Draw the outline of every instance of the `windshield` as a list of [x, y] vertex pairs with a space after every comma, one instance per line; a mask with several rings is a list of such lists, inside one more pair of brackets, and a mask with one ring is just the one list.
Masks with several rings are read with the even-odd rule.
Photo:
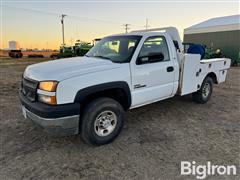
[[130, 61], [135, 50], [141, 38], [141, 36], [125, 35], [127, 36], [113, 36], [104, 38], [97, 43], [86, 55], [88, 57], [93, 57], [105, 59], [110, 60], [113, 62], [120, 63], [125, 63]]

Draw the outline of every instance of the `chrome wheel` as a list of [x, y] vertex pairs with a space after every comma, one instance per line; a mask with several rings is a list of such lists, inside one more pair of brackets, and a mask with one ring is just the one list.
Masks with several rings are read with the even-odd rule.
[[202, 90], [202, 94], [203, 98], [207, 98], [209, 96], [211, 89], [211, 85], [209, 83], [205, 83], [203, 89]]
[[94, 124], [94, 128], [95, 132], [98, 136], [107, 136], [112, 133], [116, 126], [117, 122], [117, 117], [115, 113], [111, 111], [104, 111], [100, 113], [95, 120]]

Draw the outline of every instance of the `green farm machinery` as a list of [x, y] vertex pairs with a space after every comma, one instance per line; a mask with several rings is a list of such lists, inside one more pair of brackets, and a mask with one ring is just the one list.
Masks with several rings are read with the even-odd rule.
[[[202, 58], [206, 59], [217, 58], [221, 58], [225, 57], [220, 49], [213, 50], [215, 49], [211, 48], [210, 48], [205, 45], [201, 44], [197, 44], [199, 46], [201, 46], [204, 50], [204, 57]], [[184, 52], [187, 53], [188, 53], [189, 49], [195, 45], [197, 45], [193, 43], [183, 43], [184, 48]]]
[[69, 46], [63, 45], [60, 47], [60, 51], [58, 55], [58, 58], [63, 58], [79, 56], [83, 56], [100, 40], [102, 39], [94, 39], [93, 42], [93, 44], [87, 42], [83, 42], [79, 40], [77, 40], [74, 46]]

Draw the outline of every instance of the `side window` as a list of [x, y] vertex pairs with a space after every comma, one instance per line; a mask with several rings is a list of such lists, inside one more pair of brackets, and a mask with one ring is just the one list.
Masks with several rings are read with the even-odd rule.
[[161, 36], [156, 36], [152, 37], [149, 37], [144, 43], [140, 51], [138, 58], [138, 64], [150, 63], [164, 61], [168, 61], [170, 60], [169, 56], [169, 52], [168, 47], [166, 42], [165, 37]]

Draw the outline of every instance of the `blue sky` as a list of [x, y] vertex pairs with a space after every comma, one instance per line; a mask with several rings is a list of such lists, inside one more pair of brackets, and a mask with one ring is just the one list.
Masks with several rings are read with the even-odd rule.
[[[55, 0], [47, 1], [44, 0], [40, 1], [35, 0], [27, 1], [5, 1], [1, 2], [1, 18], [2, 22], [0, 46], [7, 48], [9, 40], [15, 40], [19, 42], [21, 47], [26, 48], [34, 47], [41, 48], [52, 48], [57, 49], [61, 43], [61, 33], [60, 14], [65, 14], [69, 15], [65, 19], [65, 29], [66, 43], [69, 44], [77, 39], [87, 41], [91, 41], [92, 39], [116, 33], [120, 33], [124, 32], [123, 23], [130, 23], [130, 30], [143, 29], [147, 17], [151, 28], [167, 26], [176, 26], [182, 35], [183, 29], [200, 22], [215, 17], [239, 14], [239, 1], [222, 1], [214, 0], [194, 1], [184, 0], [165, 1], [161, 0], [145, 1], [136, 0], [126, 1], [113, 1], [108, 0], [102, 1], [53, 1]], [[25, 9], [31, 9], [50, 13], [40, 13], [27, 10]]]

